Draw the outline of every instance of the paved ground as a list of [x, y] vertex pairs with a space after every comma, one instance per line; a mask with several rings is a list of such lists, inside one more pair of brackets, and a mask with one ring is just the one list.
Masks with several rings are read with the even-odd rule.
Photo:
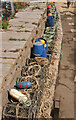
[[61, 15], [62, 23], [63, 27], [63, 31], [64, 39], [62, 51], [63, 55], [61, 58], [61, 61], [59, 70], [59, 74], [57, 79], [56, 94], [56, 98], [60, 97], [61, 96], [60, 112], [60, 118], [74, 118], [74, 79], [75, 75], [74, 70], [75, 70], [74, 63], [74, 52], [75, 48], [74, 43], [76, 41], [75, 36], [74, 36], [76, 32], [76, 28], [74, 27], [76, 22], [75, 20], [74, 22], [74, 19], [76, 16], [74, 13], [75, 13], [74, 10], [75, 8], [76, 10], [75, 6], [70, 6], [70, 8], [67, 8], [65, 3], [58, 3], [60, 7], [59, 7]]
[[[30, 36], [32, 31], [36, 28], [40, 18], [41, 18], [41, 14], [43, 14], [45, 9], [46, 9], [46, 5], [45, 3], [41, 4], [33, 3], [35, 4], [30, 3], [30, 6], [24, 9], [23, 9], [17, 13], [16, 12], [15, 18], [10, 20], [9, 23], [8, 29], [6, 30], [0, 30], [0, 34], [2, 34], [2, 43], [0, 40], [0, 42], [2, 45], [2, 49], [0, 55], [0, 65], [3, 64], [2, 69], [3, 67], [2, 73], [3, 71], [2, 76], [2, 77], [6, 76], [7, 72], [9, 69], [11, 65], [19, 55], [19, 52], [22, 48], [23, 50], [23, 48], [26, 43], [26, 42]], [[31, 10], [37, 6], [41, 7], [39, 8], [41, 9], [39, 9]]]

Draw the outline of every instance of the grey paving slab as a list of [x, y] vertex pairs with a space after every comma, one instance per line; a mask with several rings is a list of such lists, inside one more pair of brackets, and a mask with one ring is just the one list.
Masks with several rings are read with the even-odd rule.
[[13, 33], [12, 31], [8, 31], [6, 32], [2, 32], [2, 43], [4, 41], [8, 41], [11, 36]]
[[37, 27], [38, 22], [30, 21], [33, 23], [27, 23], [27, 27], [24, 23], [23, 27], [28, 28], [32, 28], [33, 29]]
[[[26, 42], [24, 41], [8, 41], [10, 42], [5, 41], [1, 43], [3, 44], [1, 45], [10, 45], [22, 47], [21, 46], [24, 47], [23, 46]], [[18, 45], [22, 45], [20, 46]]]
[[[18, 18], [18, 19], [11, 21], [10, 20], [10, 24], [14, 26], [15, 23], [17, 22], [18, 23], [26, 24], [27, 26], [27, 23], [31, 23], [33, 21], [38, 22], [40, 20], [37, 18], [31, 18], [33, 19], [28, 18], [24, 19], [25, 18]], [[12, 23], [13, 21], [14, 23], [14, 24]], [[20, 26], [20, 25], [19, 24], [19, 26]]]
[[0, 54], [0, 58], [4, 58], [11, 59], [9, 58], [16, 59], [19, 55], [18, 51], [17, 53], [9, 52], [1, 52]]
[[26, 39], [27, 40], [31, 33], [29, 32], [20, 32], [22, 33], [9, 31], [7, 32], [3, 32], [2, 35], [2, 41], [9, 41], [10, 38], [21, 39]]
[[0, 57], [0, 63], [5, 64], [14, 64], [15, 63], [15, 59], [1, 59]]
[[31, 23], [38, 23], [38, 21], [36, 21], [33, 19], [29, 24], [28, 22], [26, 26], [26, 23], [25, 25], [26, 21], [25, 22], [22, 26], [20, 26], [16, 24], [15, 24], [10, 28], [8, 28], [8, 30], [17, 31], [15, 32], [20, 31], [22, 30], [22, 32], [26, 32], [26, 31], [28, 28], [30, 33], [32, 31], [35, 26], [36, 28], [36, 25]]
[[9, 23], [10, 25], [11, 27], [11, 25], [14, 26], [19, 26], [23, 25], [24, 20], [23, 22], [20, 22], [18, 21], [22, 19], [19, 18], [17, 19], [11, 19]]
[[0, 58], [0, 64], [2, 62], [2, 58]]
[[2, 51], [14, 51], [15, 49], [15, 52], [18, 51], [23, 48], [25, 43], [27, 42], [25, 41], [10, 41], [8, 42], [2, 42]]
[[[5, 77], [6, 76], [8, 71], [9, 71], [10, 65], [8, 63], [6, 66], [1, 64], [0, 62], [0, 76], [1, 74], [0, 79], [1, 84], [2, 82], [3, 77]], [[1, 89], [1, 85], [0, 87]]]
[[11, 66], [10, 64], [2, 64], [2, 77], [5, 77], [9, 71], [9, 70]]
[[[16, 14], [16, 17], [25, 18], [25, 19], [28, 18], [32, 19], [33, 18], [40, 18], [42, 16], [38, 13], [39, 12], [30, 14], [26, 12], [22, 13], [20, 13]], [[29, 15], [28, 16], [28, 14], [29, 14]]]
[[33, 27], [27, 26], [29, 27], [25, 26], [25, 28], [17, 29], [17, 31], [21, 32], [19, 31], [26, 32], [31, 32], [33, 30], [34, 26]]
[[0, 89], [1, 87], [3, 77], [1, 75], [0, 77]]
[[[12, 39], [19, 39], [19, 40], [24, 39], [25, 42], [29, 37], [31, 34], [31, 32], [14, 32], [11, 36]], [[24, 40], [22, 40], [22, 41], [23, 41]]]

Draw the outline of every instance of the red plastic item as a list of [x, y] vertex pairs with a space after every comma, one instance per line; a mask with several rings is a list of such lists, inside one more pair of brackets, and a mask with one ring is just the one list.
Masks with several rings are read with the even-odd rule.
[[20, 10], [16, 9], [16, 13], [17, 12]]
[[52, 13], [48, 13], [48, 17], [51, 16], [53, 16]]
[[52, 8], [52, 6], [50, 5], [48, 5], [47, 8]]

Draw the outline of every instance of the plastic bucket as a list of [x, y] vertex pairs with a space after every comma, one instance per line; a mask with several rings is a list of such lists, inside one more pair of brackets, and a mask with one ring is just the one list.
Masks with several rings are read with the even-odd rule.
[[33, 44], [33, 55], [38, 56], [42, 55], [44, 48], [43, 44], [39, 42], [37, 42]]
[[45, 50], [48, 51], [48, 45], [47, 42], [44, 46]]
[[46, 51], [48, 50], [48, 46], [47, 41], [43, 38], [38, 38], [34, 41], [37, 42], [41, 40], [44, 40], [45, 42], [44, 46]]
[[43, 38], [38, 38], [34, 41], [37, 42], [41, 40], [44, 40], [45, 42], [47, 41]]
[[34, 41], [37, 42], [41, 39], [39, 38], [38, 38]]
[[47, 18], [47, 22], [49, 27], [53, 27], [54, 25], [54, 20], [55, 22], [54, 16], [50, 16], [48, 17]]
[[42, 57], [47, 58], [46, 49], [44, 48], [42, 55], [39, 57]]

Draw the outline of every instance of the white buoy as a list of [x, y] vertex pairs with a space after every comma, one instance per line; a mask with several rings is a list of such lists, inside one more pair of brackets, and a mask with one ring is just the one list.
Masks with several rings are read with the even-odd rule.
[[24, 103], [27, 101], [27, 97], [19, 91], [15, 89], [9, 89], [8, 91], [10, 95], [11, 96], [20, 102], [20, 100], [23, 104]]

